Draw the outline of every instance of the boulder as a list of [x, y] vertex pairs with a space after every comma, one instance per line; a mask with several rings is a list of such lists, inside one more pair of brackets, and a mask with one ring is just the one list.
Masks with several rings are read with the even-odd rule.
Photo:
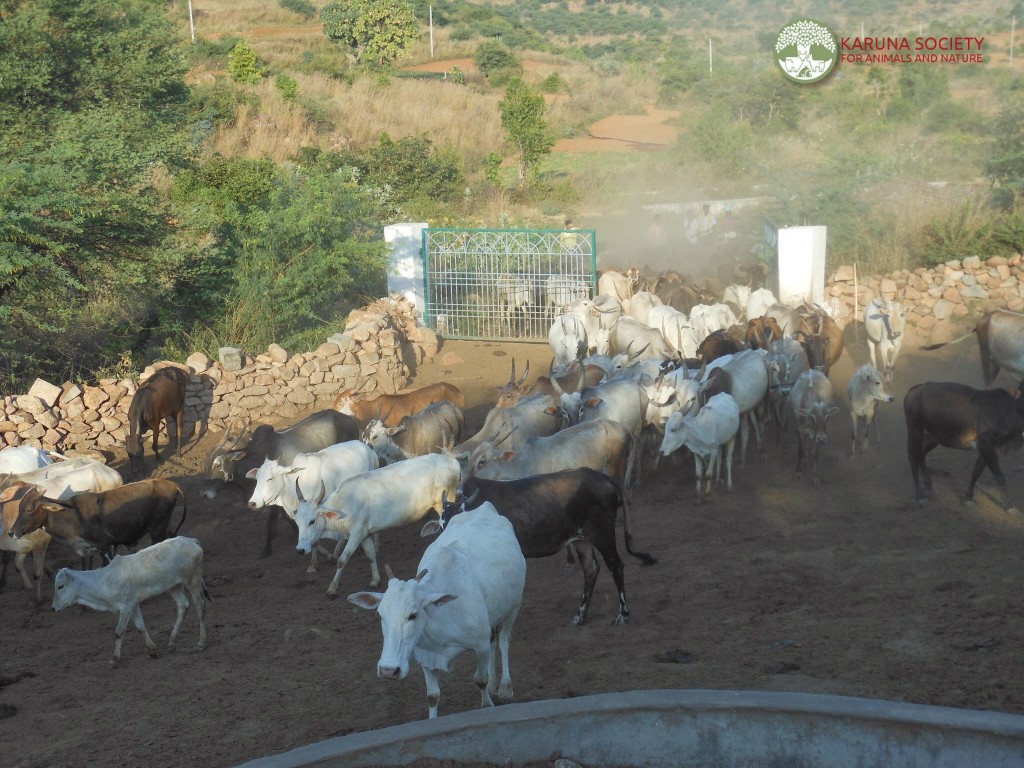
[[225, 371], [237, 371], [241, 370], [245, 362], [245, 357], [241, 349], [233, 347], [221, 347], [218, 351], [218, 357], [222, 366]]
[[35, 397], [42, 401], [46, 406], [51, 408], [57, 403], [63, 392], [61, 387], [54, 385], [42, 379], [36, 378], [29, 390], [28, 395]]

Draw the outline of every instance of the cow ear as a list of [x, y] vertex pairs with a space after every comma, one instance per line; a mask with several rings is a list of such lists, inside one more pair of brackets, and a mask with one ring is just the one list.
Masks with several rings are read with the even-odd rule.
[[370, 592], [357, 592], [349, 595], [347, 599], [355, 605], [368, 610], [376, 610], [380, 603], [383, 596], [382, 593]]
[[457, 599], [457, 595], [448, 594], [444, 594], [432, 599], [431, 603], [435, 606], [440, 606]]
[[828, 409], [827, 414], [828, 415], [830, 416], [835, 414], [839, 412], [841, 408], [834, 406], [833, 406]]
[[425, 538], [439, 534], [443, 530], [439, 522], [440, 521], [432, 520], [424, 524], [419, 535]]
[[398, 426], [394, 427], [388, 428], [384, 431], [390, 436], [394, 436], [403, 432], [406, 430], [406, 426]]
[[585, 406], [592, 408], [599, 406], [603, 402], [603, 398], [591, 398], [584, 403]]
[[518, 454], [514, 451], [507, 451], [502, 454], [502, 459], [507, 461], [512, 459]]
[[557, 406], [552, 405], [544, 409], [544, 412], [550, 415], [561, 415], [561, 409]]
[[245, 476], [247, 479], [256, 480], [257, 478], [258, 468], [253, 468], [247, 472]]

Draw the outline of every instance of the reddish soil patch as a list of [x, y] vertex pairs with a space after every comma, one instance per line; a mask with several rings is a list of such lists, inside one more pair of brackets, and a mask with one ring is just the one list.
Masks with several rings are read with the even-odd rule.
[[[849, 421], [845, 412], [833, 417], [822, 461], [823, 486], [793, 477], [795, 447], [792, 433], [780, 444], [770, 427], [766, 460], [751, 450], [746, 468], [736, 468], [734, 493], [716, 490], [710, 504], [694, 506], [692, 460], [662, 460], [657, 471], [648, 463], [634, 496], [632, 526], [637, 548], [658, 557], [659, 563], [645, 568], [624, 552], [631, 623], [612, 627], [618, 602], [606, 568], [598, 579], [590, 617], [584, 627], [571, 626], [581, 584], [580, 573], [564, 574], [562, 556], [530, 561], [523, 607], [512, 638], [511, 663], [517, 701], [567, 698], [600, 692], [652, 688], [689, 688], [804, 691], [1024, 713], [1022, 558], [1024, 517], [1006, 512], [989, 496], [994, 484], [986, 473], [973, 508], [959, 502], [974, 456], [939, 448], [929, 458], [937, 473], [934, 497], [925, 507], [913, 502], [900, 401], [909, 385], [931, 378], [979, 384], [977, 352], [964, 345], [945, 356], [903, 353], [896, 404], [879, 407], [882, 443], [860, 459], [848, 460]], [[0, 596], [3, 648], [0, 665], [0, 736], [6, 765], [16, 768], [59, 768], [85, 765], [219, 768], [333, 736], [425, 718], [425, 688], [418, 670], [401, 682], [380, 681], [374, 673], [382, 642], [377, 617], [346, 602], [343, 595], [367, 588], [369, 568], [359, 552], [342, 575], [342, 598], [332, 602], [324, 596], [333, 568], [306, 577], [306, 560], [293, 550], [294, 534], [282, 527], [271, 557], [258, 561], [264, 520], [231, 491], [209, 502], [199, 495], [203, 457], [215, 441], [211, 435], [161, 464], [155, 473], [177, 479], [187, 494], [190, 511], [181, 533], [198, 538], [205, 549], [205, 577], [211, 593], [208, 648], [196, 654], [197, 622], [190, 611], [177, 650], [149, 660], [137, 632], [128, 631], [121, 668], [109, 669], [115, 617], [78, 608], [54, 614], [47, 605], [34, 606], [15, 577]], [[458, 356], [419, 368], [416, 385], [447, 378], [467, 395], [467, 427], [478, 427], [513, 359], [545, 372], [551, 355], [546, 345], [450, 342], [443, 349]], [[401, 578], [410, 578], [426, 545], [414, 525], [381, 534], [380, 557]], [[441, 716], [478, 706], [471, 654], [464, 654], [442, 682]], [[156, 598], [145, 605], [146, 622], [158, 643], [165, 642], [174, 613], [170, 598]], [[863, 345], [850, 345], [831, 377], [841, 403], [851, 371], [866, 359]], [[1024, 493], [1019, 453], [1003, 457], [1012, 496]], [[49, 557], [52, 568], [72, 564], [68, 551], [55, 544]]]
[[592, 125], [587, 136], [560, 139], [553, 147], [554, 152], [615, 152], [662, 149], [675, 143], [679, 128], [665, 124], [665, 121], [679, 116], [679, 112], [671, 110], [663, 110], [647, 105], [644, 115], [613, 115], [598, 121]]

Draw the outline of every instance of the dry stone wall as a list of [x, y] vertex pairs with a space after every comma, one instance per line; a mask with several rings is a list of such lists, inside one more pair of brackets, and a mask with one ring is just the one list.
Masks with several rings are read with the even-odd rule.
[[0, 447], [26, 444], [66, 452], [108, 449], [124, 445], [128, 434], [128, 410], [136, 389], [158, 368], [174, 364], [190, 373], [186, 394], [185, 434], [190, 434], [198, 424], [216, 432], [235, 420], [280, 423], [314, 407], [330, 408], [338, 392], [346, 388], [369, 397], [399, 391], [408, 384], [417, 364], [436, 355], [439, 341], [433, 331], [418, 324], [418, 313], [405, 297], [383, 298], [348, 315], [344, 332], [335, 334], [313, 351], [293, 354], [275, 344], [256, 356], [235, 348], [223, 348], [216, 362], [200, 352], [190, 356], [184, 366], [165, 361], [146, 368], [137, 379], [101, 379], [96, 385], [81, 385], [68, 382], [58, 386], [37, 378], [27, 394], [4, 397], [0, 403]]
[[[907, 344], [929, 344], [947, 342], [973, 328], [982, 312], [1003, 308], [1024, 312], [1024, 267], [1021, 254], [1009, 257], [997, 256], [984, 260], [976, 256], [947, 262], [939, 267], [899, 271], [883, 276], [858, 276], [856, 283], [856, 319], [862, 319], [865, 305], [876, 297], [900, 300], [907, 317]], [[826, 294], [841, 319], [848, 321], [854, 317], [855, 280], [853, 266], [841, 266], [827, 283]]]

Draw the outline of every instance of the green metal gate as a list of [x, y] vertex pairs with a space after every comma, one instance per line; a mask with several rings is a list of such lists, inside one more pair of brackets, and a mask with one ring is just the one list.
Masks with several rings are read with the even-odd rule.
[[423, 229], [421, 252], [423, 261], [425, 306], [424, 322], [444, 337], [470, 339], [546, 340], [551, 323], [572, 300], [596, 295], [596, 234], [594, 230]]

